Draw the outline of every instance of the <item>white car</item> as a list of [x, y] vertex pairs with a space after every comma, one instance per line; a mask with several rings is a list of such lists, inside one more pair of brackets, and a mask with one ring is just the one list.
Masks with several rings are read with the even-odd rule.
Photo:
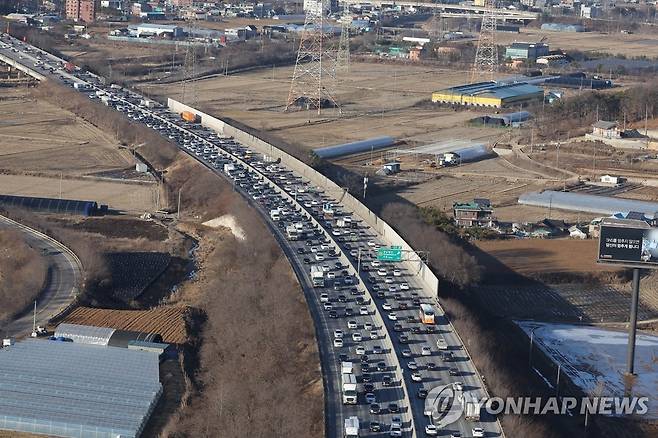
[[363, 325], [364, 329], [367, 330], [372, 330], [373, 326], [372, 323], [366, 322]]
[[382, 354], [383, 352], [383, 350], [381, 346], [377, 345], [375, 345], [372, 350], [373, 354]]
[[432, 351], [430, 347], [428, 346], [423, 346], [422, 348], [421, 355], [424, 356], [430, 356], [432, 355]]
[[371, 240], [367, 242], [367, 245], [371, 247], [374, 247], [376, 245], [374, 241]]
[[408, 290], [410, 289], [408, 283], [404, 282], [406, 283], [401, 283], [400, 285], [400, 289], [403, 290]]
[[385, 283], [390, 284], [394, 283], [393, 282], [393, 279], [390, 277], [386, 277], [385, 279]]
[[350, 253], [349, 254], [353, 257], [357, 257], [358, 255], [358, 251], [356, 250], [350, 250]]
[[389, 291], [389, 292], [393, 293], [397, 292], [397, 289], [395, 285], [391, 285], [391, 287], [390, 285], [388, 289]]
[[402, 427], [402, 421], [400, 417], [399, 416], [395, 416], [391, 418], [391, 427]]
[[326, 293], [322, 293], [320, 296], [320, 301], [323, 303], [328, 303], [329, 301], [329, 295]]
[[393, 275], [397, 277], [401, 276], [402, 274], [401, 275], [401, 270], [399, 269], [394, 269], [393, 271]]
[[378, 260], [374, 260], [371, 262], [371, 266], [374, 267], [380, 267], [381, 265], [381, 264]]
[[353, 320], [349, 320], [347, 324], [348, 328], [351, 329], [356, 329], [357, 327], [357, 322]]
[[338, 348], [343, 347], [343, 339], [341, 338], [335, 338], [333, 342], [334, 347]]
[[397, 321], [397, 314], [394, 312], [392, 312], [388, 314], [388, 316], [389, 320], [396, 321]]
[[425, 428], [425, 434], [428, 436], [437, 436], [438, 434], [438, 428], [434, 425], [432, 424], [428, 424]]
[[402, 431], [400, 427], [397, 427], [391, 426], [389, 433], [389, 436], [394, 437], [402, 437]]
[[361, 306], [359, 311], [360, 315], [369, 315], [369, 311], [367, 307], [365, 306]]
[[380, 268], [379, 270], [378, 268], [377, 274], [380, 276], [386, 276], [387, 274], [387, 273], [386, 269], [382, 268]]
[[392, 305], [390, 303], [386, 302], [382, 304], [382, 308], [387, 311], [393, 310], [392, 309]]
[[483, 429], [478, 427], [474, 427], [473, 429], [472, 427], [472, 436], [475, 437], [484, 437], [484, 431]]
[[327, 311], [331, 311], [333, 308], [333, 306], [329, 303], [324, 303], [324, 310]]
[[414, 371], [418, 369], [418, 366], [416, 362], [412, 361], [410, 361], [407, 365], [408, 369]]
[[368, 404], [371, 404], [376, 403], [376, 398], [374, 393], [370, 392], [365, 394], [365, 399]]
[[403, 350], [402, 351], [402, 356], [405, 357], [412, 357], [412, 353], [410, 349], [405, 349]]
[[335, 329], [337, 330], [334, 330], [334, 338], [343, 338], [344, 333], [343, 332], [343, 331], [339, 329]]
[[358, 355], [364, 355], [366, 350], [365, 351], [365, 347], [361, 345], [359, 345], [355, 347], [355, 353]]
[[352, 338], [354, 342], [361, 342], [362, 340], [362, 336], [359, 332], [355, 332], [352, 334]]
[[316, 261], [324, 261], [325, 259], [323, 254], [321, 253], [316, 253], [315, 256]]
[[373, 340], [377, 340], [379, 337], [379, 333], [376, 331], [371, 331], [370, 334], [370, 339]]
[[327, 278], [330, 279], [335, 279], [335, 272], [328, 272], [327, 274]]
[[422, 377], [420, 373], [421, 372], [415, 371], [413, 373], [412, 371], [411, 377], [414, 382], [420, 382], [422, 381]]

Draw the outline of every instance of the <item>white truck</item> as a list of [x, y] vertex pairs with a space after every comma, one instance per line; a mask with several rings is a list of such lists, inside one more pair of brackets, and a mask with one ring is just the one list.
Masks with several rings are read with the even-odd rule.
[[223, 167], [223, 168], [224, 173], [231, 177], [231, 171], [232, 173], [235, 169], [235, 165], [232, 163], [225, 163]]
[[336, 221], [336, 226], [342, 228], [351, 228], [352, 226], [352, 218], [349, 216], [345, 216], [343, 217], [339, 217]]
[[323, 206], [322, 211], [325, 218], [326, 219], [332, 219], [334, 216], [335, 211], [332, 203], [324, 203]]
[[359, 420], [357, 416], [352, 416], [344, 419], [344, 429], [343, 438], [359, 438]]
[[282, 213], [281, 209], [277, 209], [272, 209], [270, 212], [270, 216], [273, 221], [279, 221], [281, 218]]
[[464, 408], [465, 415], [465, 419], [469, 421], [480, 421], [480, 404], [472, 401], [465, 401]]
[[342, 373], [342, 396], [343, 404], [357, 404], [357, 383], [355, 375], [351, 373]]
[[293, 241], [298, 240], [299, 236], [299, 230], [293, 225], [290, 225], [286, 226], [286, 231], [287, 239], [291, 241]]
[[325, 283], [325, 275], [324, 271], [320, 265], [312, 265], [310, 268], [310, 275], [312, 283], [314, 287], [324, 287]]
[[448, 346], [446, 341], [444, 337], [443, 336], [439, 336], [436, 342], [437, 349], [445, 351], [446, 350], [448, 350]]
[[341, 362], [341, 373], [343, 374], [347, 373], [349, 374], [353, 374], [353, 363], [351, 362]]

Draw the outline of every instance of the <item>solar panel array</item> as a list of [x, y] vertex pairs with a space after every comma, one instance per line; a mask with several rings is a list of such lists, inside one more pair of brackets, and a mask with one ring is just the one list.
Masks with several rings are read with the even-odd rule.
[[132, 438], [140, 435], [162, 392], [162, 387], [159, 381], [159, 359], [156, 353], [113, 347], [34, 339], [28, 339], [0, 351], [0, 429], [47, 434], [56, 436], [80, 438]]

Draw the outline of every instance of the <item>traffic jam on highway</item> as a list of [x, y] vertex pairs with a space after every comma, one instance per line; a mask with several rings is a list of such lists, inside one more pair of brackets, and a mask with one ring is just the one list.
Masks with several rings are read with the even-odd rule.
[[335, 426], [327, 429], [337, 436], [410, 436], [489, 437], [502, 436], [496, 418], [480, 418], [479, 410], [464, 402], [464, 417], [457, 422], [444, 428], [436, 428], [432, 411], [425, 411], [425, 399], [431, 389], [437, 386], [449, 385], [459, 393], [472, 393], [475, 398], [482, 398], [485, 393], [474, 366], [432, 293], [422, 287], [414, 272], [402, 267], [402, 262], [383, 261], [382, 249], [387, 249], [375, 232], [342, 208], [339, 193], [329, 195], [275, 161], [201, 125], [193, 113], [177, 114], [133, 91], [111, 84], [107, 86], [100, 77], [72, 66], [67, 62], [5, 35], [0, 40], [0, 50], [20, 55], [24, 61], [37, 62], [41, 72], [124, 114], [128, 118], [155, 130], [205, 165], [230, 180], [235, 188], [266, 218], [279, 241], [287, 246], [287, 253], [305, 290], [308, 303], [317, 325], [324, 337], [320, 339], [324, 373], [329, 375], [325, 387], [334, 398]]

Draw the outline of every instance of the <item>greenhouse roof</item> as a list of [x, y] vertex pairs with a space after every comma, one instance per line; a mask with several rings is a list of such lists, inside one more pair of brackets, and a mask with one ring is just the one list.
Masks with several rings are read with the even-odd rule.
[[28, 339], [0, 350], [0, 429], [39, 433], [67, 437], [81, 437], [92, 436], [101, 438], [121, 436], [126, 438], [139, 436], [156, 404], [162, 389], [159, 379], [159, 359], [156, 353], [121, 348], [36, 339]]
[[616, 213], [637, 212], [645, 213], [651, 217], [658, 211], [658, 203], [604, 196], [547, 190], [540, 192], [528, 192], [521, 195], [518, 200], [519, 204], [584, 212], [611, 215]]

